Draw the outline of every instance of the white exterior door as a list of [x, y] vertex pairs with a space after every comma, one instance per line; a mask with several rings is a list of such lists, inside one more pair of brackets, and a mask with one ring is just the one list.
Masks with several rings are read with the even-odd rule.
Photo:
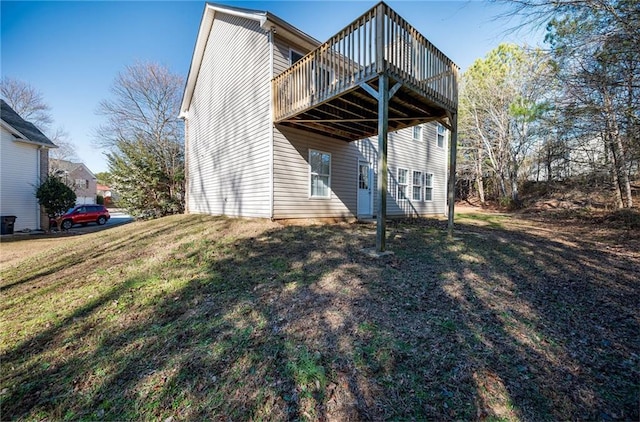
[[372, 173], [370, 163], [359, 161], [358, 166], [358, 216], [372, 216], [372, 201], [373, 197], [372, 192]]

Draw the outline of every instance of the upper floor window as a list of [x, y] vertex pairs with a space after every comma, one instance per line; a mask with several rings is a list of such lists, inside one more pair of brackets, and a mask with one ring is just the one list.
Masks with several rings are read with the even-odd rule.
[[413, 140], [422, 140], [422, 137], [423, 129], [421, 125], [418, 125], [413, 127]]
[[85, 179], [75, 179], [75, 184], [74, 182], [75, 187], [84, 189], [88, 189], [89, 185], [89, 181]]
[[292, 65], [304, 57], [304, 54], [301, 53], [292, 49], [290, 49], [289, 54], [289, 64]]
[[437, 126], [437, 146], [441, 148], [444, 148], [446, 135], [446, 129], [442, 124], [438, 123]]
[[310, 187], [310, 197], [315, 198], [330, 198], [331, 168], [331, 156], [329, 153], [313, 150], [309, 150]]

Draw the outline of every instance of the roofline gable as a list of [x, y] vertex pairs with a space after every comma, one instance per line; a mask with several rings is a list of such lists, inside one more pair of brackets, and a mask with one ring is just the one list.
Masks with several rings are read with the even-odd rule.
[[42, 142], [34, 141], [30, 139], [3, 119], [0, 119], [2, 126], [15, 137], [14, 141], [29, 144], [45, 147], [50, 149], [59, 147], [55, 145]]
[[94, 173], [82, 162], [74, 162], [66, 160], [60, 159], [51, 158], [49, 161], [49, 165], [50, 169], [53, 167], [57, 166], [61, 169], [65, 166], [69, 167], [69, 170], [64, 171], [75, 172], [78, 168], [83, 167], [86, 173], [88, 173], [93, 179], [97, 179]]
[[185, 87], [180, 109], [180, 118], [185, 118], [190, 105], [204, 56], [210, 32], [217, 13], [221, 13], [239, 17], [258, 22], [265, 33], [271, 31], [275, 31], [280, 35], [287, 39], [295, 41], [303, 46], [307, 46], [311, 50], [322, 43], [278, 17], [266, 11], [247, 9], [213, 3], [206, 3], [197, 36], [193, 54], [185, 85]]
[[4, 99], [0, 99], [0, 118], [1, 126], [3, 127], [15, 137], [14, 141], [37, 145], [48, 148], [57, 148], [57, 146], [32, 123], [22, 118]]

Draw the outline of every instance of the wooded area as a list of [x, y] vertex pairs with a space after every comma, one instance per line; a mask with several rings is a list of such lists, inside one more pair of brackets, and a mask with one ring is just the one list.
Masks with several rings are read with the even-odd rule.
[[525, 184], [535, 182], [576, 181], [589, 189], [595, 189], [609, 198], [610, 206], [617, 208], [632, 208], [634, 201], [634, 184], [639, 181], [640, 155], [640, 50], [640, 5], [634, 0], [605, 0], [565, 1], [525, 0], [505, 2], [512, 6], [511, 15], [523, 18], [525, 23], [547, 24], [546, 49], [532, 49], [528, 47], [504, 44], [499, 46], [482, 59], [478, 59], [463, 75], [460, 97], [460, 130], [458, 164], [458, 192], [464, 196], [477, 196], [483, 205], [488, 200], [498, 201], [501, 206], [516, 207], [522, 206], [520, 192]]

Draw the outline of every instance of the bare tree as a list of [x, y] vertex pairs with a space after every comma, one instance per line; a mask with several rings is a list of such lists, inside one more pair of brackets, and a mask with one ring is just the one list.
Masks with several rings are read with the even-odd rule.
[[44, 132], [48, 130], [53, 121], [51, 114], [51, 109], [44, 99], [42, 93], [29, 84], [20, 80], [9, 77], [3, 77], [0, 83], [0, 90], [2, 97], [12, 109], [24, 119], [32, 123]]
[[[476, 177], [481, 180], [485, 167], [495, 174], [501, 197], [510, 198], [514, 205], [519, 206], [519, 179], [522, 173], [522, 167], [539, 137], [537, 132], [539, 128], [538, 121], [547, 108], [546, 101], [548, 93], [548, 74], [550, 69], [547, 56], [539, 51], [529, 51], [513, 44], [501, 44], [483, 59], [479, 59], [464, 73], [461, 94], [461, 138], [474, 153]], [[484, 187], [478, 183], [478, 190], [482, 196]]]
[[76, 147], [69, 138], [69, 134], [62, 127], [58, 127], [55, 131], [51, 132], [48, 136], [49, 138], [58, 148], [50, 150], [49, 155], [51, 158], [75, 162], [79, 160], [76, 151]]
[[57, 159], [73, 161], [78, 159], [76, 152], [76, 147], [70, 139], [68, 132], [61, 127], [52, 128], [53, 120], [51, 113], [51, 108], [45, 101], [41, 92], [26, 82], [10, 77], [4, 77], [0, 82], [0, 89], [2, 97], [11, 107], [15, 111], [24, 119], [32, 123], [46, 135], [58, 148], [50, 150], [50, 157]]
[[121, 202], [133, 215], [159, 216], [182, 212], [184, 208], [184, 146], [183, 127], [178, 117], [184, 78], [170, 72], [167, 68], [155, 63], [140, 62], [127, 67], [117, 75], [111, 90], [112, 98], [101, 102], [97, 113], [106, 117], [106, 123], [99, 127], [97, 132], [99, 145], [111, 149], [107, 157], [114, 188], [121, 194]]

